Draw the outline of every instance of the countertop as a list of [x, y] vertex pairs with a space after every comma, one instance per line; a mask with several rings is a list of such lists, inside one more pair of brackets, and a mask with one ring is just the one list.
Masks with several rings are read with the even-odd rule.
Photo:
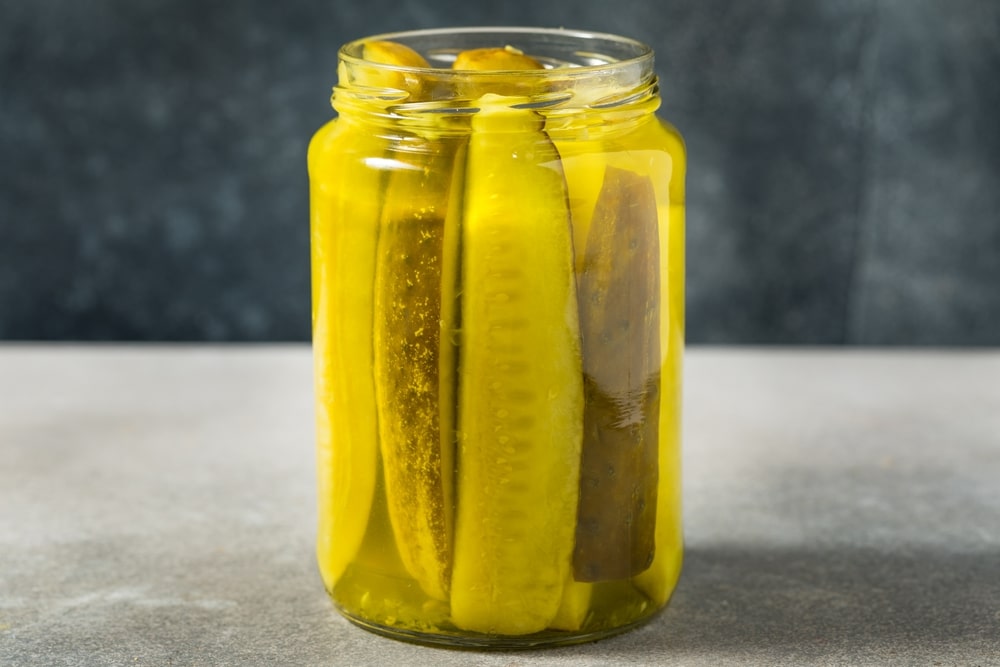
[[531, 652], [479, 653], [417, 647], [372, 635], [337, 617], [322, 588], [313, 559], [315, 513], [310, 349], [304, 345], [193, 346], [0, 344], [0, 665], [465, 665], [498, 667], [604, 665], [1000, 665], [1000, 351], [714, 348], [689, 348], [686, 367], [684, 475], [686, 564], [670, 607], [641, 629], [593, 644]]

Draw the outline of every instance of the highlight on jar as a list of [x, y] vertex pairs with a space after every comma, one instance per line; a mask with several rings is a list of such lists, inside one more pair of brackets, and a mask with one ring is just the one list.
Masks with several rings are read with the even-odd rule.
[[512, 648], [578, 643], [616, 634], [644, 622], [665, 606], [678, 580], [682, 558], [680, 467], [681, 370], [684, 341], [684, 146], [678, 131], [656, 115], [661, 101], [650, 48], [625, 37], [556, 29], [476, 28], [418, 31], [360, 39], [341, 48], [332, 103], [337, 115], [314, 135], [309, 149], [312, 273], [319, 514], [317, 553], [322, 580], [337, 609], [353, 623], [389, 637], [445, 646]]

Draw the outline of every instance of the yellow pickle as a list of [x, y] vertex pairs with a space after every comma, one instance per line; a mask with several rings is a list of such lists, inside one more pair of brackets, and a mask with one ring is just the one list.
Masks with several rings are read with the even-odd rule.
[[333, 105], [338, 115], [315, 134], [309, 147], [313, 312], [319, 511], [318, 560], [323, 582], [337, 609], [352, 622], [382, 635], [433, 645], [505, 649], [578, 643], [619, 633], [650, 618], [668, 602], [681, 570], [680, 409], [684, 319], [684, 147], [678, 131], [655, 115], [661, 101], [650, 48], [625, 37], [563, 30], [467, 28], [407, 32], [362, 39], [341, 47]]

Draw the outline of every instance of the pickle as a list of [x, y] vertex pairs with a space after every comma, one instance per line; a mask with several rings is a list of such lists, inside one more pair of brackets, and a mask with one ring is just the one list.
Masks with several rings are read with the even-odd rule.
[[473, 82], [459, 82], [456, 91], [457, 96], [475, 99], [488, 93], [510, 96], [529, 96], [537, 91], [539, 82], [517, 74], [502, 74], [503, 72], [512, 73], [518, 71], [540, 70], [545, 68], [540, 62], [511, 46], [501, 48], [483, 48], [464, 51], [458, 54], [451, 67], [456, 70], [486, 72], [494, 72], [486, 77], [479, 77]]
[[[357, 76], [362, 77], [355, 82], [358, 85], [407, 92], [411, 99], [418, 99], [424, 95], [424, 78], [413, 72], [404, 69], [372, 68], [363, 68], [358, 70]], [[362, 56], [366, 61], [402, 68], [429, 68], [429, 64], [420, 54], [411, 48], [397, 42], [373, 40], [363, 44]]]
[[564, 586], [562, 600], [555, 616], [548, 626], [552, 629], [571, 631], [579, 630], [583, 625], [589, 612], [593, 588], [593, 584], [575, 581], [571, 575]]
[[[379, 229], [374, 294], [374, 358], [379, 437], [388, 512], [399, 555], [406, 569], [429, 597], [446, 601], [449, 580], [453, 514], [455, 356], [451, 334], [454, 327], [457, 270], [459, 201], [461, 197], [461, 141], [425, 133], [406, 137], [407, 150], [387, 155], [385, 165], [391, 165]], [[392, 41], [371, 41], [364, 45], [364, 58], [381, 64], [427, 68], [426, 60], [410, 48]], [[420, 82], [399, 80], [394, 83], [406, 86], [415, 96], [421, 90]]]
[[635, 586], [657, 605], [665, 604], [679, 577], [683, 559], [683, 536], [681, 526], [681, 474], [680, 437], [682, 361], [684, 342], [684, 296], [685, 290], [684, 237], [686, 158], [683, 140], [675, 128], [666, 123], [647, 123], [637, 138], [639, 145], [661, 145], [667, 148], [669, 156], [665, 168], [661, 168], [656, 181], [669, 186], [657, 191], [661, 222], [660, 247], [667, 260], [661, 269], [661, 292], [664, 298], [660, 329], [660, 337], [664, 361], [661, 382], [660, 436], [663, 443], [659, 464], [659, 489], [655, 557], [651, 567], [633, 579]]
[[468, 149], [462, 238], [461, 348], [459, 366], [457, 501], [451, 594], [452, 621], [464, 630], [513, 635], [542, 631], [556, 618], [571, 569], [583, 411], [583, 391], [570, 224], [565, 185], [558, 154], [542, 130], [542, 120], [534, 111], [510, 108], [499, 95], [486, 94], [478, 100]]
[[522, 70], [545, 69], [541, 63], [512, 46], [507, 46], [502, 48], [483, 48], [467, 50], [458, 54], [452, 65], [452, 69], [476, 71]]
[[[351, 192], [383, 192], [384, 184], [378, 172], [359, 167], [358, 158], [381, 150], [381, 142], [359, 128], [348, 126], [344, 120], [337, 120], [316, 135], [309, 148], [309, 163], [313, 184], [311, 188], [311, 241], [312, 249], [313, 335], [317, 413], [318, 488], [320, 503], [317, 555], [325, 585], [331, 590], [359, 548], [365, 532], [374, 492], [377, 449], [375, 391], [371, 368], [373, 300], [377, 225], [382, 197], [354, 197]], [[335, 186], [339, 179], [315, 172], [325, 152], [340, 156], [329, 168], [337, 173], [351, 171], [351, 189]]]
[[609, 164], [590, 224], [579, 283], [585, 402], [579, 505], [573, 563], [576, 580], [593, 582], [627, 578], [646, 570], [653, 561], [658, 474], [660, 354], [659, 257], [658, 225], [655, 195], [650, 179]]
[[383, 64], [406, 67], [428, 68], [429, 64], [418, 52], [398, 42], [375, 40], [364, 42], [363, 49], [363, 59]]
[[456, 293], [457, 233], [446, 232], [446, 226], [455, 227], [457, 220], [448, 218], [452, 173], [461, 174], [461, 169], [454, 169], [457, 156], [454, 140], [424, 141], [421, 150], [407, 156], [408, 166], [390, 175], [378, 245], [378, 265], [375, 278], [375, 365], [379, 431], [389, 513], [401, 559], [428, 596], [445, 601], [449, 579], [452, 526], [454, 447], [454, 356], [450, 333], [454, 326], [454, 308], [448, 308]]

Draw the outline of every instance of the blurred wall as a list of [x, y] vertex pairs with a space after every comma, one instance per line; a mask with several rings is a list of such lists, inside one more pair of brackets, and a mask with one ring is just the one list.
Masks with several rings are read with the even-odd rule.
[[484, 24], [561, 26], [626, 34], [653, 44], [663, 85], [664, 113], [685, 133], [690, 156], [688, 188], [688, 337], [691, 342], [1000, 345], [1000, 3], [990, 0], [757, 0], [649, 0], [565, 3], [507, 2], [188, 0], [0, 0], [0, 339], [303, 340], [309, 336], [308, 220], [305, 151], [310, 134], [333, 114], [328, 102], [339, 44], [364, 35], [397, 29]]

